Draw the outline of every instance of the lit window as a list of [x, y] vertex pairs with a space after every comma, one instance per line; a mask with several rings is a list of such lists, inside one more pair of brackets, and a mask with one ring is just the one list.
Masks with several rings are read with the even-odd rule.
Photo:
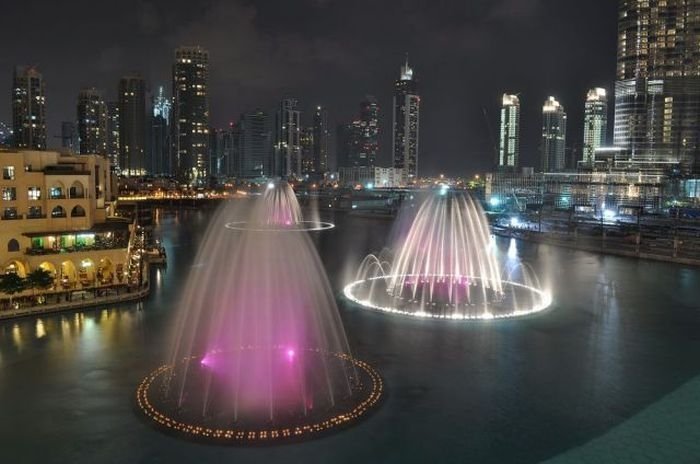
[[29, 187], [28, 190], [28, 199], [31, 200], [40, 200], [41, 198], [41, 189], [38, 187]]
[[3, 167], [3, 179], [6, 180], [14, 180], [15, 178], [15, 170], [14, 166], [7, 166]]
[[16, 199], [16, 188], [12, 187], [3, 187], [2, 190], [2, 199], [5, 201], [15, 201]]

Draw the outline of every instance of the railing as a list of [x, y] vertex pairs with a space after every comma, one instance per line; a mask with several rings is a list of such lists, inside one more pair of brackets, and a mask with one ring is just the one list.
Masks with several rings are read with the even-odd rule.
[[128, 247], [128, 243], [127, 239], [122, 241], [118, 241], [110, 244], [98, 245], [82, 246], [68, 247], [56, 249], [36, 248], [26, 248], [26, 254], [34, 256], [66, 253], [89, 252], [105, 250], [124, 249]]
[[66, 195], [50, 195], [47, 199], [54, 200], [66, 199]]
[[23, 215], [19, 214], [15, 215], [9, 216], [8, 215], [4, 215], [2, 216], [2, 220], [19, 220], [23, 219]]
[[45, 214], [27, 214], [26, 217], [26, 219], [44, 219], [48, 216]]

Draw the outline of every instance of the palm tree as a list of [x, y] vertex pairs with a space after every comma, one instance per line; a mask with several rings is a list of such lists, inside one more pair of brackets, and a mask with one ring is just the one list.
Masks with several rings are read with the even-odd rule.
[[37, 268], [28, 275], [26, 279], [26, 286], [27, 288], [43, 290], [50, 288], [54, 285], [54, 278], [50, 272], [42, 268]]
[[14, 294], [22, 292], [26, 287], [25, 280], [15, 273], [8, 273], [0, 276], [0, 292], [7, 294], [10, 298], [10, 306], [12, 306], [12, 297]]

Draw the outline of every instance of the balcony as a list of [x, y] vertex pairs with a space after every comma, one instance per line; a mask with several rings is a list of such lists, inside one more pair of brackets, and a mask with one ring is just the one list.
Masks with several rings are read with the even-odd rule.
[[45, 214], [27, 214], [26, 217], [26, 219], [46, 219], [47, 215]]
[[4, 215], [0, 218], [3, 220], [20, 220], [24, 218], [23, 215], [19, 214], [15, 214], [17, 215]]

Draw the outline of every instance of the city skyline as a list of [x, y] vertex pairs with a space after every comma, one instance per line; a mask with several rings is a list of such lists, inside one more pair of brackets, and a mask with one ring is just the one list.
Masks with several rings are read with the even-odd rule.
[[[548, 94], [556, 95], [569, 110], [571, 128], [583, 126], [582, 92], [596, 85], [612, 90], [615, 73], [617, 7], [598, 0], [595, 8], [569, 1], [547, 7], [541, 2], [479, 2], [469, 6], [446, 1], [435, 9], [418, 1], [402, 5], [397, 14], [406, 21], [393, 23], [395, 38], [379, 41], [378, 31], [364, 37], [353, 37], [361, 46], [344, 47], [360, 19], [344, 5], [326, 1], [323, 7], [307, 1], [297, 5], [299, 11], [321, 15], [329, 26], [319, 31], [316, 37], [289, 39], [291, 25], [281, 23], [289, 7], [284, 5], [274, 12], [270, 6], [205, 2], [202, 12], [166, 11], [164, 4], [157, 2], [133, 8], [134, 35], [116, 34], [113, 38], [75, 46], [75, 52], [92, 58], [79, 66], [59, 65], [30, 42], [18, 45], [5, 59], [7, 72], [0, 74], [8, 84], [14, 63], [37, 63], [47, 81], [47, 106], [50, 143], [57, 144], [53, 136], [60, 134], [60, 121], [71, 119], [77, 93], [81, 87], [92, 86], [106, 90], [105, 100], [114, 100], [114, 82], [119, 76], [136, 70], [144, 75], [151, 90], [169, 82], [173, 48], [183, 45], [200, 44], [211, 51], [210, 81], [212, 127], [224, 128], [242, 113], [259, 108], [269, 111], [285, 95], [299, 98], [302, 112], [309, 117], [319, 102], [328, 108], [331, 128], [355, 114], [356, 103], [364, 94], [374, 94], [383, 108], [390, 108], [396, 71], [407, 51], [420, 78], [424, 107], [421, 117], [421, 169], [426, 175], [444, 171], [462, 173], [487, 170], [492, 164], [493, 142], [489, 137], [482, 109], [486, 107], [491, 127], [498, 127], [500, 96], [507, 89], [522, 95], [522, 165], [538, 165], [540, 103]], [[298, 60], [291, 73], [277, 71], [293, 57], [281, 56], [278, 64], [262, 64], [237, 44], [232, 52], [228, 33], [215, 26], [226, 20], [245, 26], [239, 34], [249, 31], [257, 44], [287, 52], [306, 48], [311, 53], [292, 53]], [[490, 57], [512, 48], [509, 42], [523, 34], [536, 33], [534, 46], [517, 45], [506, 67]], [[537, 47], [553, 32], [562, 38], [549, 47], [562, 64], [549, 70]], [[391, 164], [391, 133], [385, 129], [380, 135], [379, 165]], [[390, 17], [387, 7], [374, 8], [371, 24], [380, 24]], [[38, 23], [50, 29], [49, 16], [54, 7], [47, 4], [39, 13]], [[438, 35], [434, 34], [439, 17], [449, 16], [454, 20]], [[112, 12], [108, 6], [100, 6], [91, 25], [105, 23], [97, 17]], [[380, 127], [391, 128], [391, 113], [383, 111]], [[594, 35], [587, 26], [594, 18], [600, 26]], [[425, 16], [424, 24], [418, 29], [414, 25], [418, 16]], [[365, 44], [380, 41], [377, 49], [368, 50]], [[582, 134], [570, 134], [571, 142], [580, 141]], [[10, 7], [8, 18], [21, 13]], [[275, 31], [270, 38], [261, 33], [265, 30]], [[0, 121], [7, 113], [0, 104]], [[149, 17], [157, 24], [146, 28]], [[89, 14], [81, 9], [77, 17]], [[262, 76], [257, 81], [248, 74]], [[320, 75], [313, 70], [324, 69]]]

